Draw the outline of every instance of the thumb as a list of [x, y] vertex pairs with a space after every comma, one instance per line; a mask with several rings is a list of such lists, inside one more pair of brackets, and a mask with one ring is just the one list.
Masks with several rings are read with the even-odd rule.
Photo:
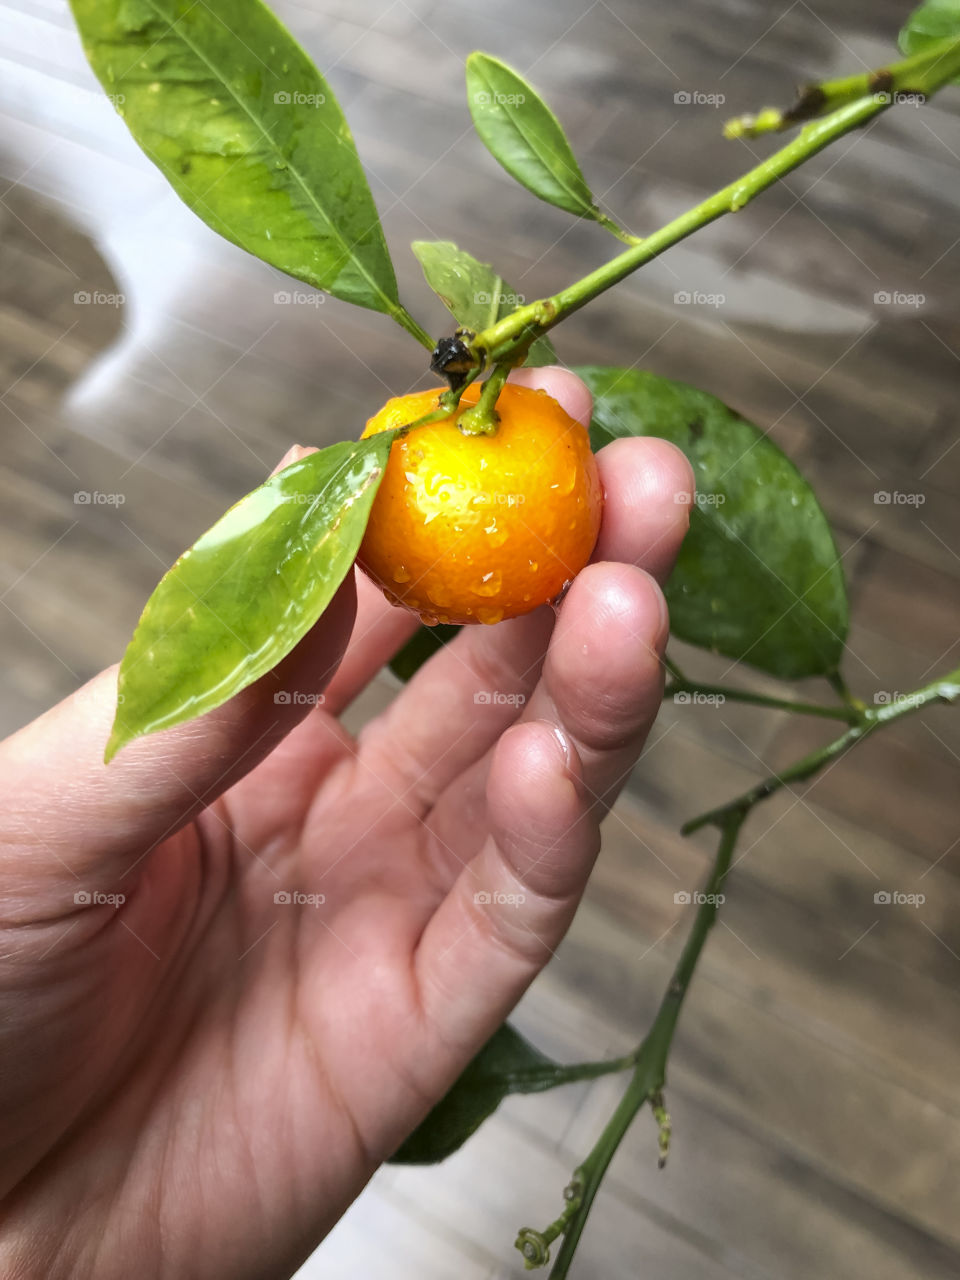
[[109, 889], [123, 873], [256, 766], [309, 712], [312, 699], [277, 704], [276, 690], [323, 691], [345, 652], [356, 613], [355, 581], [352, 571], [341, 585], [320, 621], [276, 668], [222, 706], [192, 722], [131, 742], [107, 767], [102, 760], [115, 709], [118, 667], [106, 670], [0, 745], [0, 898], [21, 918], [34, 918], [37, 907], [49, 915], [50, 892], [62, 884], [67, 903], [78, 889]]

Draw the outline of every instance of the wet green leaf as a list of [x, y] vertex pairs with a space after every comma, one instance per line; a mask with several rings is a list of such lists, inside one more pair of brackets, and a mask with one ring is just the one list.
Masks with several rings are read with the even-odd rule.
[[848, 605], [843, 572], [829, 524], [810, 486], [783, 452], [750, 423], [707, 392], [645, 372], [621, 368], [589, 367], [576, 370], [594, 392], [595, 406], [591, 435], [595, 449], [618, 437], [650, 435], [666, 438], [682, 449], [693, 465], [699, 490], [688, 533], [667, 589], [673, 631], [681, 638], [787, 679], [833, 672], [840, 662], [848, 627]]
[[395, 432], [385, 432], [362, 441], [337, 444], [291, 464], [238, 502], [174, 564], [150, 597], [120, 666], [117, 714], [104, 758], [108, 759], [135, 737], [190, 720], [220, 705], [274, 667], [318, 620], [353, 563]]
[[[510, 287], [492, 266], [481, 262], [449, 241], [414, 241], [411, 246], [422, 267], [427, 282], [462, 327], [478, 333], [524, 305], [525, 298]], [[533, 343], [524, 363], [529, 366], [541, 366], [556, 363], [556, 354], [548, 335], [543, 335]]]
[[591, 1079], [624, 1069], [624, 1062], [598, 1062], [560, 1065], [540, 1052], [508, 1024], [504, 1024], [478, 1053], [445, 1096], [392, 1157], [392, 1163], [423, 1164], [439, 1162], [458, 1149], [496, 1109], [508, 1094], [540, 1092], [576, 1081]]
[[466, 71], [468, 102], [478, 135], [494, 157], [506, 171], [541, 200], [579, 216], [599, 220], [601, 216], [564, 132], [552, 111], [522, 76], [498, 58], [475, 51], [467, 58]]
[[912, 12], [899, 35], [899, 45], [902, 51], [909, 56], [923, 51], [928, 45], [946, 38], [960, 36], [960, 0], [927, 0], [927, 2]]
[[189, 207], [218, 233], [270, 264], [341, 299], [394, 315], [401, 311], [394, 272], [374, 204], [347, 123], [327, 82], [284, 26], [257, 0], [70, 0], [88, 59], [135, 139]]
[[389, 666], [393, 673], [402, 681], [407, 682], [425, 662], [454, 637], [461, 630], [459, 626], [447, 624], [440, 624], [433, 627], [420, 626], [410, 639], [391, 660]]

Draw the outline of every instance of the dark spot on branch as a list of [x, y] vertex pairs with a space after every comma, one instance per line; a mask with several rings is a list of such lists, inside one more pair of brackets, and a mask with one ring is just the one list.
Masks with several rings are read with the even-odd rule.
[[879, 69], [871, 74], [868, 80], [868, 87], [871, 93], [888, 93], [892, 91], [894, 84], [894, 77], [892, 72], [887, 69]]
[[784, 126], [800, 123], [815, 117], [821, 112], [827, 101], [825, 93], [819, 85], [814, 84], [803, 87], [800, 91], [797, 101], [783, 113], [783, 122]]

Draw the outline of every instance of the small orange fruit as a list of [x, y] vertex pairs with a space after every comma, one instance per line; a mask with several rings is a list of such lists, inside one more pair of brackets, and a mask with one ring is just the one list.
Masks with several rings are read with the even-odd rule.
[[[493, 435], [467, 435], [457, 426], [457, 416], [417, 428], [394, 443], [358, 556], [360, 565], [391, 601], [417, 612], [424, 623], [494, 623], [529, 612], [557, 596], [589, 560], [598, 536], [602, 507], [601, 486], [587, 431], [544, 391], [506, 384], [497, 399], [498, 429]], [[437, 408], [439, 388], [390, 399], [367, 424], [364, 437], [414, 421]], [[477, 401], [481, 387], [474, 382], [463, 394], [460, 412]]]

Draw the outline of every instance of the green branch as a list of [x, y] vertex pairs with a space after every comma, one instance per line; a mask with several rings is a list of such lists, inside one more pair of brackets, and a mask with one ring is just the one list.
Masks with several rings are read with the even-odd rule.
[[756, 114], [747, 114], [729, 121], [723, 129], [727, 138], [745, 138], [788, 129], [809, 120], [821, 117], [842, 106], [868, 96], [877, 96], [891, 103], [897, 100], [914, 99], [922, 100], [944, 82], [938, 77], [945, 64], [948, 69], [957, 67], [957, 40], [951, 37], [930, 44], [921, 52], [901, 61], [882, 68], [835, 80], [810, 84], [802, 87], [794, 104], [786, 109], [766, 108]]
[[549, 1245], [562, 1234], [563, 1241], [549, 1280], [561, 1280], [566, 1277], [594, 1200], [614, 1154], [641, 1108], [649, 1101], [658, 1125], [661, 1168], [665, 1162], [669, 1145], [670, 1122], [663, 1100], [667, 1063], [678, 1018], [704, 944], [717, 915], [723, 881], [729, 869], [743, 817], [732, 814], [724, 827], [715, 860], [692, 928], [650, 1030], [633, 1056], [634, 1072], [625, 1093], [589, 1155], [577, 1169], [563, 1194], [567, 1204], [559, 1217], [540, 1232], [531, 1228], [521, 1229], [516, 1242], [529, 1270], [549, 1262]]
[[860, 740], [879, 727], [915, 713], [933, 702], [951, 703], [960, 698], [960, 667], [952, 672], [909, 694], [896, 696], [890, 702], [860, 709], [851, 706], [850, 714], [854, 721], [846, 732], [824, 746], [816, 749], [778, 774], [772, 774], [738, 797], [690, 820], [682, 828], [682, 834], [690, 834], [708, 824], [723, 826], [732, 813], [741, 813], [744, 817], [759, 802], [793, 782], [805, 781]]
[[[853, 724], [859, 712], [846, 706], [832, 706], [816, 703], [777, 698], [742, 689], [725, 686], [699, 683], [680, 676], [667, 684], [664, 690], [664, 698], [672, 697], [676, 701], [696, 701], [701, 699], [719, 702], [732, 701], [826, 718], [842, 720]], [[682, 698], [685, 693], [690, 698]]]

